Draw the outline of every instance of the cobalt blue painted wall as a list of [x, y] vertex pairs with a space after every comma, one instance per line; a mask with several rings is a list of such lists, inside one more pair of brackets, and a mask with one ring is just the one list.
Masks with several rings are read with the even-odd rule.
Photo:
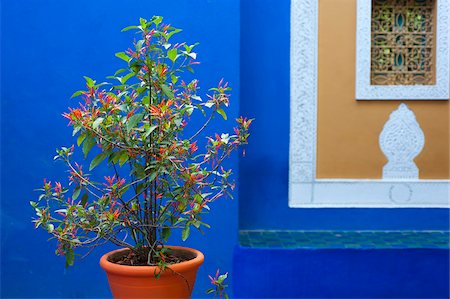
[[[98, 265], [99, 256], [113, 247], [99, 248], [90, 256], [76, 263], [75, 267], [65, 270], [63, 258], [54, 255], [55, 242], [47, 242], [48, 234], [34, 230], [31, 219], [34, 213], [28, 202], [36, 199], [37, 193], [32, 190], [41, 186], [43, 177], [52, 180], [64, 180], [66, 175], [61, 164], [51, 161], [56, 147], [73, 144], [70, 131], [61, 115], [73, 103], [68, 100], [73, 92], [83, 87], [83, 74], [102, 80], [123, 65], [120, 59], [114, 58], [114, 53], [127, 49], [134, 36], [130, 33], [120, 33], [121, 28], [138, 22], [139, 17], [149, 18], [153, 15], [163, 15], [166, 21], [184, 30], [178, 38], [192, 42], [199, 41], [198, 52], [201, 63], [196, 72], [204, 92], [224, 77], [234, 89], [229, 119], [237, 118], [239, 106], [239, 0], [194, 0], [154, 1], [142, 0], [124, 1], [58, 0], [40, 1], [36, 0], [22, 1], [4, 0], [2, 4], [1, 77], [1, 297], [57, 297], [71, 298], [110, 297], [105, 275]], [[205, 263], [199, 271], [194, 296], [199, 298], [210, 285], [206, 274], [214, 273], [218, 266], [222, 271], [231, 271], [231, 259], [233, 247], [237, 242], [237, 201], [223, 200], [213, 204], [216, 212], [207, 217], [212, 226], [206, 237], [196, 232], [185, 244], [202, 250], [206, 257]], [[218, 118], [211, 131], [225, 131], [232, 128], [232, 123], [225, 125]], [[229, 164], [237, 172], [237, 157], [233, 156]]]
[[449, 209], [292, 209], [288, 207], [289, 102], [290, 1], [262, 0], [241, 0], [241, 114], [255, 117], [250, 143], [246, 150], [248, 156], [240, 159], [239, 227], [242, 229], [338, 229], [342, 230], [365, 229], [377, 229], [381, 230], [400, 229], [449, 229]]
[[234, 263], [236, 269], [233, 278], [236, 297], [241, 298], [448, 298], [449, 294], [448, 284], [449, 280], [449, 249], [320, 249], [316, 250], [306, 249], [265, 249], [236, 247]]

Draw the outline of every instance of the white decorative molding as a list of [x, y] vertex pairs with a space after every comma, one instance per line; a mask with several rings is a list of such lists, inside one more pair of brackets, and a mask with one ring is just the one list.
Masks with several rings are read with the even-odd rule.
[[290, 183], [290, 191], [289, 207], [294, 208], [449, 208], [449, 180], [443, 180], [391, 181], [379, 180], [356, 180], [334, 179], [320, 179], [310, 183]]
[[[357, 13], [356, 76], [356, 100], [448, 100], [450, 96], [449, 88], [450, 82], [450, 0], [436, 0], [437, 15], [436, 36], [436, 85], [370, 85], [371, 56], [371, 10], [372, 0], [357, 0]], [[310, 0], [313, 2], [318, 0]]]
[[291, 88], [290, 133], [291, 138], [290, 145], [290, 180], [294, 182], [312, 182], [316, 176], [315, 168], [316, 160], [317, 100], [317, 75], [318, 31], [318, 4], [317, 0], [292, 0], [291, 5], [291, 46], [290, 50], [291, 64], [291, 69], [290, 84]]
[[423, 132], [420, 127], [413, 112], [408, 107], [406, 104], [402, 103], [397, 110], [393, 111], [384, 126], [379, 138], [379, 142], [381, 150], [387, 158], [388, 162], [383, 168], [382, 179], [419, 180], [419, 170], [413, 160], [423, 149], [425, 142], [425, 138]]
[[352, 207], [371, 208], [449, 208], [450, 180], [372, 180], [316, 179], [317, 108], [318, 12], [318, 0], [291, 0], [291, 73], [290, 86], [291, 90], [290, 137], [289, 198], [289, 206], [295, 208], [347, 208]]

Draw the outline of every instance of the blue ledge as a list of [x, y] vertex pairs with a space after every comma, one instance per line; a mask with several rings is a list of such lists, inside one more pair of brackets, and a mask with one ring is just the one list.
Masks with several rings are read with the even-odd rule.
[[445, 231], [421, 232], [413, 231], [379, 232], [315, 232], [293, 231], [241, 231], [240, 236], [241, 246], [235, 247], [233, 266], [233, 275], [234, 297], [239, 298], [449, 298], [449, 233]]

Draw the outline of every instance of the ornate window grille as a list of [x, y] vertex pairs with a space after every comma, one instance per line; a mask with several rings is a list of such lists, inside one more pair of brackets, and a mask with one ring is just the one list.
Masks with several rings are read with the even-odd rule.
[[372, 35], [371, 46], [371, 85], [431, 85], [435, 84], [434, 67], [434, 0], [372, 0], [372, 10], [371, 31]]
[[[450, 90], [450, 0], [357, 0], [356, 59], [356, 85], [355, 96], [357, 100], [449, 100]], [[306, 0], [316, 2], [317, 0]]]

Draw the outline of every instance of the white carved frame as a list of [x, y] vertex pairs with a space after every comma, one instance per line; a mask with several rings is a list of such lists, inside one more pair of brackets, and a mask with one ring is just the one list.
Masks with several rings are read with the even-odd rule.
[[291, 0], [291, 50], [290, 81], [291, 95], [290, 128], [289, 206], [293, 208], [335, 208], [339, 207], [346, 208], [351, 207], [370, 208], [449, 208], [450, 180], [410, 180], [336, 179], [316, 179], [317, 110], [318, 12], [318, 0]]
[[436, 28], [436, 85], [370, 85], [371, 56], [371, 20], [372, 0], [357, 0], [357, 33], [356, 56], [356, 100], [449, 100], [450, 70], [450, 49], [449, 45], [450, 35], [450, 0], [436, 0], [437, 13]]

